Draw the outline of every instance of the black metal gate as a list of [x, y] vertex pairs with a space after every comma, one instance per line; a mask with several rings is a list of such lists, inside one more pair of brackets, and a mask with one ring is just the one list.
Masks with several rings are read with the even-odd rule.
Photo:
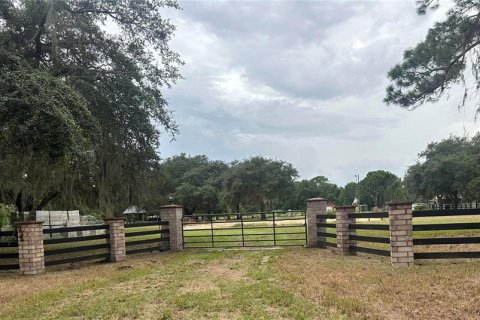
[[302, 211], [289, 211], [282, 211], [243, 213], [216, 214], [204, 215], [184, 216], [182, 220], [182, 224], [184, 248], [225, 248], [248, 247], [304, 246], [306, 246], [307, 238], [306, 213]]

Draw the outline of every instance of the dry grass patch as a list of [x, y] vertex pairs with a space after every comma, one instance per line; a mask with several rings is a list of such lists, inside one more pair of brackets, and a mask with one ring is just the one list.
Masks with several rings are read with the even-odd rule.
[[191, 252], [159, 254], [131, 257], [125, 263], [93, 265], [74, 270], [53, 271], [33, 277], [23, 277], [11, 274], [3, 274], [0, 278], [0, 291], [4, 299], [0, 301], [0, 319], [178, 319], [315, 319], [314, 305], [295, 297], [280, 286], [273, 262], [263, 256], [273, 254], [267, 251], [197, 251]]
[[480, 283], [479, 262], [457, 262], [435, 261], [408, 268], [392, 268], [388, 259], [372, 258], [366, 256], [342, 257], [325, 250], [314, 250], [292, 251], [285, 254], [278, 266], [292, 289], [318, 304], [330, 308], [332, 312], [336, 311], [349, 318], [360, 319], [480, 319]]
[[0, 319], [204, 319], [377, 319], [480, 319], [480, 284], [479, 261], [432, 261], [409, 268], [394, 268], [390, 266], [389, 259], [366, 256], [342, 257], [328, 250], [297, 248], [293, 249], [271, 250], [191, 251], [130, 257], [127, 262], [116, 264], [100, 264], [73, 270], [54, 271], [34, 277], [23, 277], [11, 274], [0, 274]]

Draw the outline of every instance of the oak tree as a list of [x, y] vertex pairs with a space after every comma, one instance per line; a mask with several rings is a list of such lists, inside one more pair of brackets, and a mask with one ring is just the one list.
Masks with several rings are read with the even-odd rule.
[[[161, 13], [167, 9], [179, 9], [175, 0], [138, 0], [134, 1], [106, 0], [0, 0], [0, 69], [3, 75], [33, 70], [46, 73], [69, 88], [65, 93], [73, 98], [78, 96], [98, 125], [95, 144], [90, 148], [93, 165], [81, 168], [87, 172], [77, 179], [72, 191], [81, 194], [81, 198], [91, 206], [99, 207], [107, 215], [119, 214], [128, 204], [138, 202], [142, 196], [145, 179], [158, 161], [156, 150], [158, 146], [160, 130], [174, 134], [177, 128], [162, 92], [163, 88], [168, 88], [180, 78], [179, 67], [182, 63], [178, 55], [168, 47], [175, 28]], [[63, 196], [69, 188], [59, 185], [55, 192]], [[50, 171], [48, 159], [45, 170]]]

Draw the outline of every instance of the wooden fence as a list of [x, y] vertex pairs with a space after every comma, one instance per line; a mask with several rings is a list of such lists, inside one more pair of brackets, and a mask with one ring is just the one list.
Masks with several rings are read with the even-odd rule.
[[[415, 252], [414, 259], [435, 259], [480, 258], [480, 245], [478, 247], [476, 251], [461, 251], [457, 250], [461, 245], [470, 244], [480, 244], [480, 224], [479, 222], [455, 222], [451, 223], [437, 223], [413, 224], [414, 237], [413, 241], [413, 245], [418, 247], [431, 246], [436, 246], [443, 249], [442, 245], [454, 245], [453, 251]], [[472, 217], [476, 216], [480, 217], [480, 208], [476, 209], [459, 209], [439, 210], [413, 211], [413, 218], [448, 217], [446, 218], [457, 217], [463, 217], [467, 216]], [[428, 235], [433, 232], [440, 233], [437, 231], [450, 231], [449, 237], [441, 236], [433, 237]], [[468, 233], [464, 233], [466, 230]], [[464, 234], [459, 234], [461, 232]]]
[[12, 270], [19, 269], [18, 254], [18, 243], [15, 229], [10, 231], [0, 231], [0, 270]]
[[412, 211], [411, 203], [391, 203], [387, 212], [358, 212], [354, 206], [337, 207], [337, 212], [328, 214], [320, 210], [326, 207], [317, 203], [326, 200], [315, 197], [317, 211], [311, 209], [308, 214], [314, 214], [316, 223], [316, 236], [314, 244], [309, 242], [309, 246], [328, 247], [336, 248], [338, 252], [344, 255], [352, 255], [358, 252], [383, 256], [391, 256], [393, 265], [412, 265], [415, 259], [443, 259], [480, 258], [480, 208], [439, 210]]
[[[22, 273], [35, 274], [43, 272], [43, 268], [47, 267], [81, 262], [104, 261], [112, 260], [112, 254], [118, 257], [119, 253], [113, 251], [120, 251], [120, 256], [155, 251], [165, 251], [170, 249], [169, 221], [157, 221], [141, 223], [125, 224], [123, 220], [119, 220], [119, 229], [111, 224], [89, 225], [72, 227], [44, 228], [41, 222], [31, 222], [32, 228], [26, 222], [13, 231], [0, 231], [0, 270], [22, 270], [22, 262], [27, 272]], [[112, 232], [124, 239], [124, 243], [119, 245], [118, 240], [112, 241]], [[38, 225], [38, 234], [32, 236], [29, 232], [36, 229]]]

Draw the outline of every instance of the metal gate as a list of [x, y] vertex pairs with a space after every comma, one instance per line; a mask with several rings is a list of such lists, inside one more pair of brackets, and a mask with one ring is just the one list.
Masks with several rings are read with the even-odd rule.
[[283, 211], [217, 214], [204, 215], [184, 216], [182, 220], [183, 240], [183, 244], [184, 248], [225, 248], [248, 247], [304, 246], [306, 246], [307, 238], [306, 213], [302, 211], [290, 211]]

